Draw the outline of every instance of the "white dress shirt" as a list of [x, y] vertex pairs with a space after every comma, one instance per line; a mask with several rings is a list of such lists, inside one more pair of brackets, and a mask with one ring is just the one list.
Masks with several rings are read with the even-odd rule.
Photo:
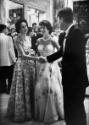
[[65, 52], [66, 39], [66, 37], [67, 37], [69, 32], [71, 28], [74, 24], [72, 23], [67, 29], [65, 32], [65, 37], [63, 43], [63, 52]]

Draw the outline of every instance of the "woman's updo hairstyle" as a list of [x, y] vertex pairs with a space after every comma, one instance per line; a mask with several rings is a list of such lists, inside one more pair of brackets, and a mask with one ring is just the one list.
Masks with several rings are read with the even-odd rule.
[[51, 34], [53, 29], [51, 23], [49, 21], [45, 20], [41, 21], [39, 24], [39, 26], [43, 26], [47, 28], [49, 30], [49, 34]]

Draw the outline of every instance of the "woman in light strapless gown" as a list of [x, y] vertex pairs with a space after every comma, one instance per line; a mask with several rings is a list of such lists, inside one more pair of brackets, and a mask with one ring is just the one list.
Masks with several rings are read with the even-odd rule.
[[[61, 82], [62, 79], [61, 75], [60, 68], [58, 65], [58, 61], [55, 62], [50, 64], [51, 63], [47, 63], [49, 62], [43, 63], [37, 62], [36, 66], [37, 68], [37, 80], [35, 88], [35, 120], [46, 123], [51, 123], [60, 120], [60, 119], [64, 119], [64, 115], [63, 100], [63, 90]], [[52, 28], [51, 23], [45, 20], [39, 23], [40, 27], [40, 28], [43, 34], [43, 37], [38, 39], [37, 44], [38, 42], [38, 51], [40, 55], [41, 56], [45, 56], [45, 57], [53, 53], [54, 53], [55, 49], [60, 49], [60, 48], [57, 42], [54, 41], [50, 34], [51, 34], [52, 30]]]

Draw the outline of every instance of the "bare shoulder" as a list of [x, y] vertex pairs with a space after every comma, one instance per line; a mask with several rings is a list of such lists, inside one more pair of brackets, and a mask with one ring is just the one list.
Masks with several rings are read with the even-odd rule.
[[56, 44], [58, 42], [58, 38], [54, 36], [50, 38], [52, 39], [51, 40], [52, 44]]

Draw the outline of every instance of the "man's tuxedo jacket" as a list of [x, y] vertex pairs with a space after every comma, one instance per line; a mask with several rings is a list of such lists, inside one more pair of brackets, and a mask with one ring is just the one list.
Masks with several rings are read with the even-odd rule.
[[74, 87], [79, 87], [83, 86], [87, 87], [89, 85], [88, 82], [87, 74], [86, 65], [86, 60], [85, 47], [86, 41], [85, 43], [84, 37], [82, 33], [77, 27], [73, 25], [70, 29], [68, 34], [66, 38], [65, 50], [63, 53], [63, 45], [62, 45], [60, 50], [57, 52], [49, 56], [47, 56], [47, 59], [49, 63], [50, 63], [56, 60], [61, 57], [62, 57], [62, 80], [63, 86]]

